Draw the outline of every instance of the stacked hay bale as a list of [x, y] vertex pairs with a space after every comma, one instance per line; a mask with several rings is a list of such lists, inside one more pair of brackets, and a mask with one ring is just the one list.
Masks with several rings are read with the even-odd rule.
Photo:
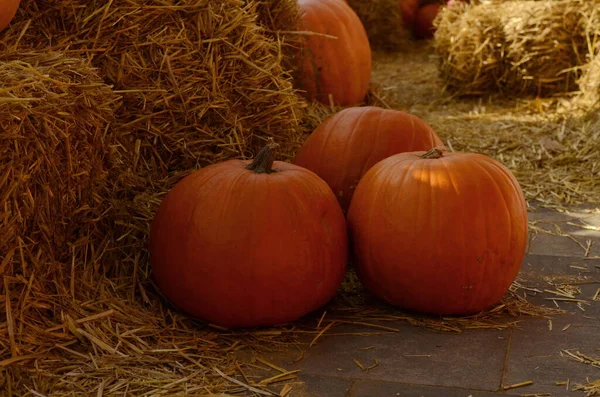
[[0, 227], [0, 274], [29, 276], [34, 273], [43, 278], [74, 260], [81, 262], [94, 261], [106, 249], [106, 235], [98, 227], [97, 221], [110, 206], [105, 198], [109, 174], [108, 158], [115, 143], [114, 137], [107, 132], [113, 119], [113, 110], [119, 98], [102, 80], [95, 69], [86, 64], [84, 60], [59, 53], [47, 52], [0, 57], [0, 105], [0, 196], [2, 200]]
[[439, 58], [439, 71], [448, 89], [464, 95], [478, 95], [486, 92], [497, 91], [516, 96], [528, 95], [543, 96], [576, 91], [578, 87], [577, 82], [581, 75], [581, 68], [589, 59], [588, 32], [588, 17], [593, 14], [600, 4], [599, 0], [552, 0], [548, 1], [513, 1], [487, 2], [476, 5], [457, 4], [442, 11], [436, 22], [435, 50]]

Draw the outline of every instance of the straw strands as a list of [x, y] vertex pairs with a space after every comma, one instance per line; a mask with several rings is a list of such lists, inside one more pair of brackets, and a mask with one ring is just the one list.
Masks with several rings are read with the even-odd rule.
[[61, 266], [61, 261], [94, 261], [95, 249], [104, 244], [104, 235], [95, 233], [94, 221], [108, 209], [104, 187], [109, 173], [107, 162], [115, 142], [108, 129], [113, 119], [113, 110], [119, 99], [108, 86], [103, 83], [95, 69], [87, 65], [83, 59], [70, 57], [60, 53], [47, 52], [42, 54], [26, 53], [15, 56], [0, 56], [0, 201], [2, 205], [2, 217], [0, 224], [0, 274], [21, 273], [25, 278], [36, 271], [40, 277]]
[[439, 72], [448, 89], [463, 95], [479, 95], [486, 92], [497, 91], [512, 95], [550, 96], [554, 94], [572, 92], [578, 89], [577, 81], [581, 75], [581, 67], [590, 61], [594, 53], [590, 43], [599, 39], [598, 10], [600, 0], [560, 0], [555, 1], [520, 1], [490, 2], [472, 6], [460, 4], [444, 9], [436, 20], [435, 50], [439, 58]]

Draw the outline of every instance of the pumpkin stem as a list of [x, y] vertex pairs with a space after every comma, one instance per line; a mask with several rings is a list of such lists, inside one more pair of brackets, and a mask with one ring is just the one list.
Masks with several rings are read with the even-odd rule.
[[266, 146], [258, 153], [250, 164], [245, 168], [259, 174], [265, 173], [268, 174], [275, 172], [275, 170], [271, 168], [275, 159], [275, 150], [279, 145], [274, 142], [273, 138], [268, 138]]
[[443, 146], [437, 146], [439, 147], [435, 147], [427, 152], [421, 156], [421, 158], [426, 159], [435, 159], [443, 157], [443, 151], [447, 149]]

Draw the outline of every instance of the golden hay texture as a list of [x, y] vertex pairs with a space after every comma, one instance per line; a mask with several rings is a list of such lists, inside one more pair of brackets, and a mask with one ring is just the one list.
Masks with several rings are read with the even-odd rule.
[[255, 4], [246, 4], [233, 0], [210, 1], [206, 0], [166, 1], [156, 4], [143, 0], [88, 1], [82, 0], [60, 1], [51, 0], [42, 2], [24, 1], [16, 20], [0, 38], [6, 50], [15, 51], [31, 47], [44, 48], [49, 47], [86, 55], [101, 71], [107, 83], [112, 84], [124, 96], [124, 105], [118, 112], [119, 123], [114, 130], [129, 137], [129, 156], [134, 156], [134, 150], [138, 150], [139, 159], [134, 168], [152, 167], [164, 177], [172, 169], [185, 169], [240, 155], [249, 155], [257, 135], [285, 136], [296, 132], [302, 105], [293, 93], [291, 83], [284, 74], [279, 61], [279, 46], [265, 36], [262, 28], [256, 24]]
[[593, 57], [589, 63], [582, 68], [582, 75], [578, 83], [580, 90], [580, 94], [576, 101], [578, 105], [588, 109], [593, 109], [600, 106], [600, 37], [598, 37], [594, 49]]
[[[109, 168], [107, 164], [111, 149], [115, 142], [108, 130], [118, 98], [109, 87], [103, 83], [95, 69], [87, 65], [83, 59], [68, 57], [60, 53], [47, 52], [42, 54], [21, 54], [17, 56], [0, 56], [0, 197], [2, 216], [0, 220], [0, 274], [20, 274], [26, 278], [36, 272], [39, 278], [72, 260], [85, 262], [94, 260], [93, 246], [103, 245], [104, 235], [95, 234], [94, 221], [109, 208], [101, 188], [106, 184]], [[95, 244], [89, 245], [91, 236], [96, 239]]]
[[447, 89], [462, 95], [478, 95], [486, 92], [497, 91], [512, 95], [523, 95], [546, 96], [578, 90], [577, 80], [581, 75], [580, 67], [590, 61], [589, 40], [596, 40], [600, 30], [596, 16], [600, 0], [559, 0], [555, 1], [514, 1], [486, 3], [472, 6], [458, 5], [444, 9], [436, 19], [435, 49], [439, 60], [439, 71]]
[[400, 0], [373, 0], [369, 1], [359, 0], [347, 0], [347, 2], [356, 13], [360, 19], [367, 33], [371, 47], [376, 50], [399, 50], [405, 47], [406, 42], [410, 40], [411, 35], [410, 31], [404, 24], [401, 11], [399, 4]]

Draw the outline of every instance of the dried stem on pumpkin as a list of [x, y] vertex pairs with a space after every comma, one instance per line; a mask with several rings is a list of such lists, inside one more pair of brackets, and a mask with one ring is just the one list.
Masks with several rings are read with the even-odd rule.
[[259, 174], [265, 173], [269, 174], [275, 172], [275, 170], [271, 168], [275, 159], [275, 149], [279, 146], [272, 138], [268, 138], [267, 144], [256, 156], [253, 160], [246, 168]]
[[427, 152], [422, 155], [421, 158], [426, 159], [435, 159], [443, 157], [443, 151], [447, 149], [443, 146], [439, 146], [433, 148]]

